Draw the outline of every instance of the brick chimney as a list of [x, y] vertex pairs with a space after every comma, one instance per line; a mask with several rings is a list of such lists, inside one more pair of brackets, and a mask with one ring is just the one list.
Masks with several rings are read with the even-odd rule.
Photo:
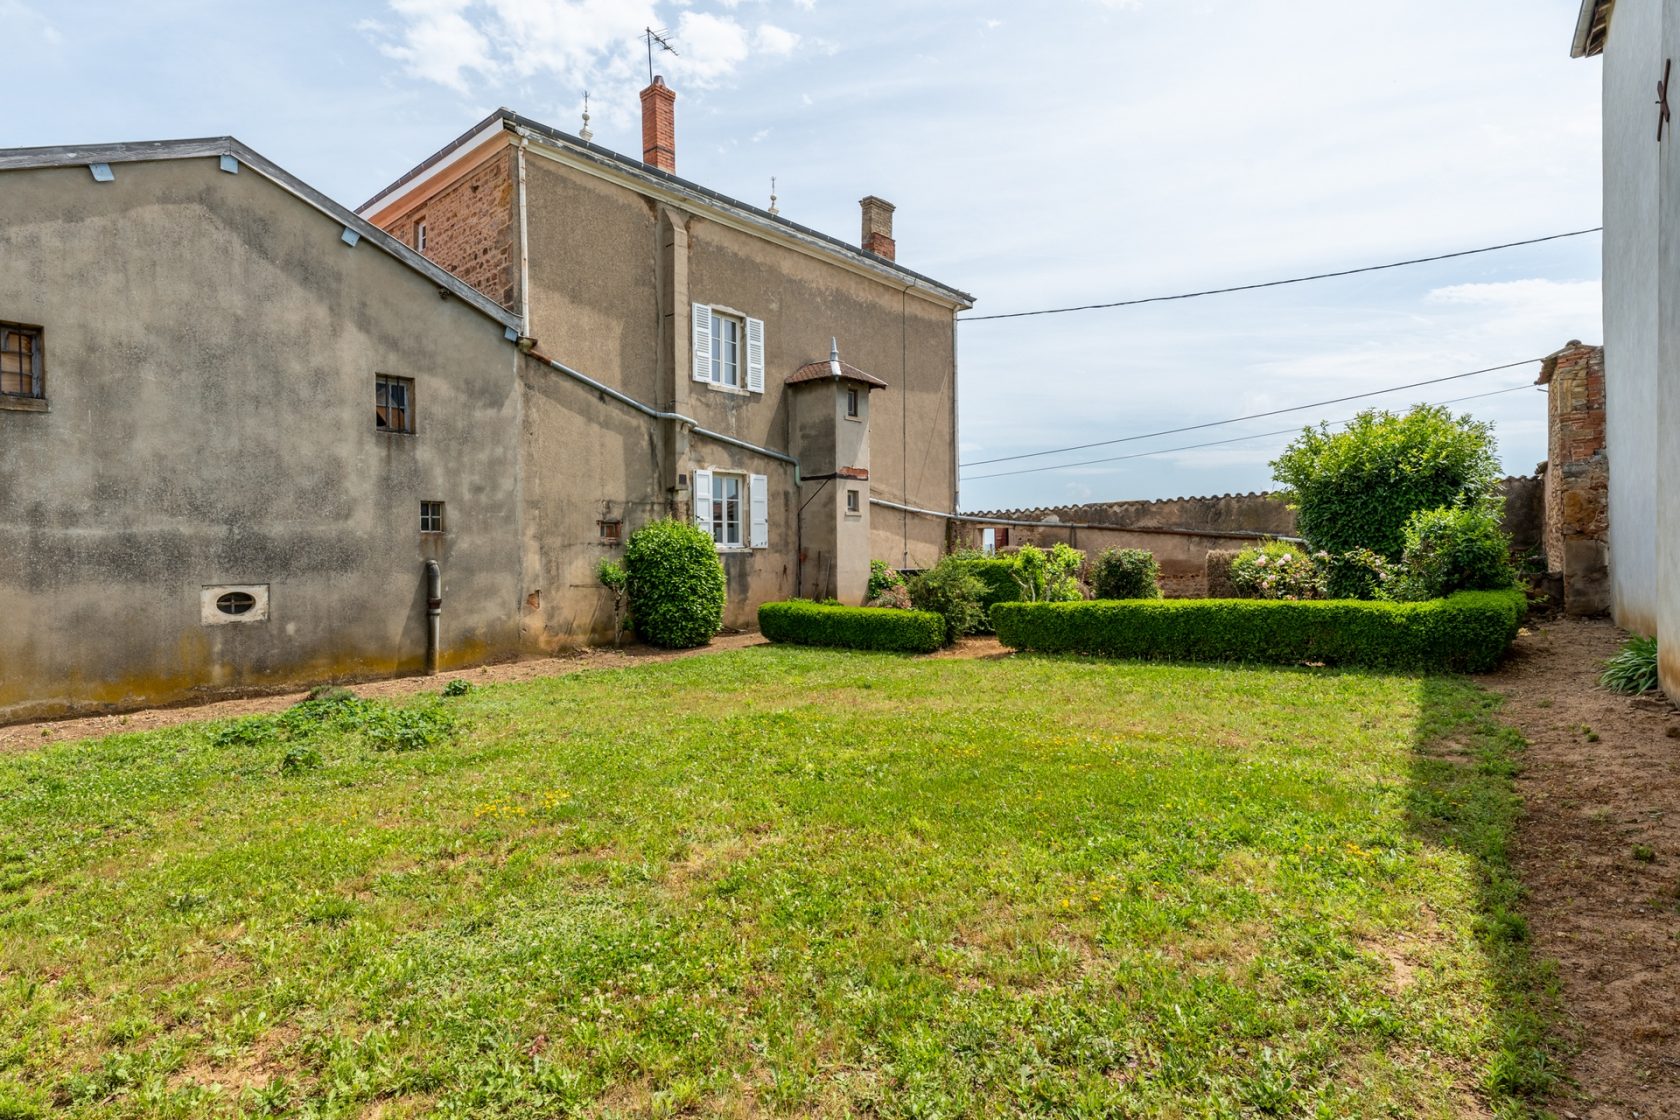
[[894, 205], [881, 198], [871, 195], [860, 200], [862, 215], [862, 249], [889, 260], [895, 260], [895, 244], [892, 234]]
[[674, 128], [674, 103], [676, 95], [665, 83], [662, 76], [656, 76], [651, 84], [641, 91], [644, 162], [663, 171], [675, 174]]

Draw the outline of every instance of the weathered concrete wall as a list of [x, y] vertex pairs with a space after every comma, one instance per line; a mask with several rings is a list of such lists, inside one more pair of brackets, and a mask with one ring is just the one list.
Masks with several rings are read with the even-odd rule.
[[[456, 300], [439, 300], [435, 282], [366, 243], [353, 249], [340, 242], [341, 226], [247, 168], [226, 175], [212, 158], [117, 165], [115, 182], [95, 184], [85, 167], [0, 172], [0, 318], [44, 326], [49, 412], [0, 412], [0, 719], [184, 700], [223, 692], [418, 671], [426, 648], [422, 560], [438, 558], [444, 574], [443, 665], [463, 665], [517, 653], [520, 588], [517, 354], [496, 323]], [[273, 612], [267, 622], [204, 626], [199, 619], [202, 587], [267, 583]], [[377, 372], [415, 378], [418, 433], [409, 437], [376, 431], [372, 407]], [[444, 500], [449, 530], [439, 539], [421, 539], [420, 501]]]
[[1614, 617], [1621, 626], [1645, 633], [1658, 632], [1658, 583], [1659, 299], [1673, 299], [1659, 280], [1658, 241], [1659, 215], [1675, 214], [1670, 197], [1660, 198], [1659, 183], [1665, 176], [1657, 161], [1675, 145], [1655, 143], [1654, 86], [1663, 69], [1665, 13], [1675, 10], [1671, 0], [1621, 4], [1615, 8], [1604, 56], [1604, 172], [1603, 298], [1606, 362], [1607, 441], [1615, 466], [1609, 481], [1611, 582]]
[[[1680, 434], [1680, 309], [1680, 154], [1674, 150], [1680, 139], [1670, 130], [1659, 148], [1659, 213], [1657, 274], [1659, 347], [1653, 377], [1658, 408], [1653, 436], [1655, 453], [1654, 470], [1641, 480], [1646, 490], [1655, 492], [1657, 545], [1657, 595], [1655, 629], [1659, 645], [1660, 684], [1670, 698], [1680, 703]], [[1662, 48], [1658, 55], [1666, 61], [1680, 53], [1680, 0], [1663, 0]], [[1609, 453], [1612, 459], [1611, 486], [1624, 474], [1621, 446], [1612, 435]], [[1611, 513], [1613, 529], [1622, 517], [1613, 488]], [[1612, 21], [1612, 38], [1625, 31], [1617, 25], [1622, 13], [1618, 11]], [[1607, 389], [1612, 400], [1618, 388], [1613, 382]], [[1652, 110], [1647, 103], [1645, 120], [1650, 121]], [[1645, 78], [1656, 72], [1654, 61]], [[1618, 111], [1633, 111], [1631, 103]]]

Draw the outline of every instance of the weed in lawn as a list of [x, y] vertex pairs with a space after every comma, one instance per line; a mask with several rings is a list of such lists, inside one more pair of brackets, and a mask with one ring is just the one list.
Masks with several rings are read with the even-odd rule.
[[1643, 863], [1653, 863], [1656, 858], [1655, 852], [1651, 847], [1644, 845], [1635, 845], [1632, 850], [1632, 857], [1635, 861]]
[[458, 697], [466, 695], [473, 691], [474, 686], [471, 682], [463, 678], [457, 678], [448, 682], [441, 691], [442, 695], [448, 697]]

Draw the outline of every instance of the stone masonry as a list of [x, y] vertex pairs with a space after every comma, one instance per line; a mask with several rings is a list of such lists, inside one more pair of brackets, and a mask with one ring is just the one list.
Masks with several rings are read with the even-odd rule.
[[510, 310], [518, 304], [518, 235], [515, 204], [516, 178], [512, 149], [496, 158], [489, 160], [412, 210], [384, 224], [390, 232], [417, 250], [417, 228], [423, 220], [426, 225], [425, 256]]
[[1542, 538], [1549, 572], [1562, 578], [1564, 612], [1571, 615], [1595, 615], [1609, 610], [1608, 501], [1609, 465], [1606, 450], [1604, 347], [1584, 345], [1574, 340], [1545, 360], [1537, 383], [1548, 387], [1548, 432], [1549, 454], [1544, 473], [1545, 520]]

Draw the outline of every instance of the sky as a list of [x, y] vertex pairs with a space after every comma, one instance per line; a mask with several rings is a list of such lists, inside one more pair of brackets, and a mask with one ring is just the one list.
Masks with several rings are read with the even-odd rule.
[[[1377, 264], [1593, 227], [1600, 223], [1599, 61], [1568, 58], [1578, 0], [1410, 0], [1048, 0], [1032, 5], [974, 0], [296, 0], [284, 4], [149, 0], [143, 4], [0, 0], [9, 42], [0, 147], [231, 134], [352, 207], [501, 104], [573, 132], [588, 89], [596, 143], [639, 155], [639, 89], [648, 78], [642, 27], [667, 28], [678, 53], [655, 61], [677, 93], [678, 172], [715, 190], [765, 206], [774, 175], [783, 216], [849, 239], [858, 237], [858, 198], [873, 193], [894, 201], [899, 262], [977, 296], [974, 316], [1140, 298]], [[1180, 435], [1136, 437], [1542, 357], [1572, 339], [1600, 342], [1598, 235], [1293, 287], [1134, 307], [968, 323], [959, 327], [961, 504], [965, 511], [1263, 490], [1291, 428], [1359, 411], [1476, 396], [1450, 407], [1493, 422], [1507, 472], [1529, 474], [1545, 456], [1544, 405], [1535, 365]], [[1106, 447], [1027, 459], [1031, 452], [1110, 441]]]

